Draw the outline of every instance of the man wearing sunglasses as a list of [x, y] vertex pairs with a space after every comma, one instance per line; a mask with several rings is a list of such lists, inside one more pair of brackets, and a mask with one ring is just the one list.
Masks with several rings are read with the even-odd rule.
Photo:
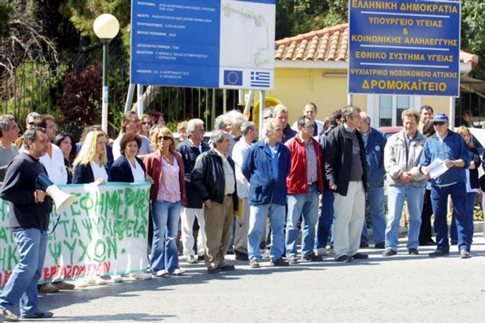
[[450, 195], [456, 211], [455, 216], [457, 224], [458, 234], [458, 245], [461, 258], [470, 258], [470, 248], [472, 240], [473, 224], [472, 219], [467, 219], [465, 214], [466, 188], [466, 175], [465, 171], [469, 166], [470, 161], [468, 155], [466, 145], [462, 137], [454, 132], [448, 129], [448, 115], [441, 113], [436, 113], [433, 119], [433, 123], [436, 133], [426, 141], [420, 163], [420, 169], [425, 175], [429, 175], [429, 171], [428, 166], [438, 158], [442, 160], [447, 169], [442, 175], [431, 179], [431, 200], [435, 218], [434, 225], [435, 226], [437, 249], [429, 254], [430, 257], [441, 257], [449, 255], [449, 246], [447, 222], [447, 207], [448, 195]]

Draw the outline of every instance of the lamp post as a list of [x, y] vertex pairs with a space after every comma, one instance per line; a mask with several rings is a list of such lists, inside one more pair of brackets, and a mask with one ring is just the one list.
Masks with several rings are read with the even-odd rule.
[[102, 41], [103, 45], [103, 69], [102, 80], [103, 84], [102, 89], [102, 129], [107, 135], [108, 131], [108, 45], [111, 40], [118, 34], [119, 30], [119, 23], [116, 17], [110, 14], [102, 14], [96, 18], [93, 24], [93, 28], [94, 32], [98, 38]]

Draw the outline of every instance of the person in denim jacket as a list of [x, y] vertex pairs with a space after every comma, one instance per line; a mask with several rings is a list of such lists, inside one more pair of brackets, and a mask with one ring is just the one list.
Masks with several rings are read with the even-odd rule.
[[[384, 180], [386, 172], [384, 166], [384, 149], [387, 140], [384, 134], [378, 130], [370, 126], [371, 120], [367, 113], [361, 111], [362, 121], [359, 131], [362, 135], [366, 152], [367, 164], [367, 202], [370, 210], [375, 244], [375, 248], [384, 249], [384, 238], [386, 226], [386, 220], [384, 206]], [[367, 229], [366, 221], [365, 220], [361, 237], [361, 243], [368, 244]]]

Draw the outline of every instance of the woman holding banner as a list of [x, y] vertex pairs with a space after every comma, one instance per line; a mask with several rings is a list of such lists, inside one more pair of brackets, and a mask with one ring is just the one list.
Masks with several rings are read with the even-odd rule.
[[[135, 183], [144, 182], [147, 180], [151, 180], [151, 178], [147, 178], [146, 173], [145, 166], [142, 161], [137, 155], [141, 146], [141, 139], [139, 135], [127, 133], [123, 135], [120, 141], [120, 156], [113, 164], [110, 170], [108, 181], [111, 182], [116, 182]], [[151, 279], [152, 276], [143, 272], [132, 272], [129, 276], [134, 279], [144, 280]]]
[[106, 168], [107, 163], [106, 142], [106, 137], [103, 131], [92, 131], [87, 134], [82, 147], [73, 163], [74, 173], [73, 180], [73, 184], [84, 184], [96, 182], [96, 183], [100, 184], [108, 181], [108, 174]]
[[137, 157], [138, 152], [141, 145], [141, 139], [139, 135], [131, 134], [124, 134], [120, 141], [120, 156], [113, 164], [111, 168], [108, 180], [111, 182], [126, 182], [130, 183], [137, 182], [144, 182], [146, 179], [146, 171], [142, 160]]
[[178, 256], [178, 250], [176, 242], [180, 216], [181, 205], [186, 203], [186, 197], [184, 175], [184, 167], [181, 155], [175, 151], [175, 141], [172, 133], [167, 127], [161, 127], [156, 129], [152, 135], [152, 142], [154, 142], [156, 147], [156, 151], [144, 157], [144, 161], [147, 173], [153, 180], [151, 189], [152, 211], [154, 234], [151, 251], [151, 262], [150, 267], [153, 274], [157, 277], [163, 277], [169, 275], [181, 275], [185, 271], [179, 267]]
[[[73, 163], [74, 173], [72, 184], [85, 184], [94, 183], [101, 184], [107, 182], [108, 176], [106, 169], [107, 162], [106, 143], [106, 137], [103, 131], [92, 130], [86, 135], [84, 142], [76, 158]], [[97, 276], [95, 277], [87, 277], [76, 282], [76, 286], [80, 287], [84, 287], [88, 285], [105, 285], [109, 282]], [[121, 276], [113, 276], [113, 282], [122, 282]]]

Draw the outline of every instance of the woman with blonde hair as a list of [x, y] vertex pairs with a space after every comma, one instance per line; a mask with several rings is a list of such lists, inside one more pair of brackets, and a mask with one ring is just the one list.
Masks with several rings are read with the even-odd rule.
[[106, 168], [107, 163], [106, 142], [107, 141], [104, 132], [100, 131], [91, 131], [86, 136], [82, 147], [73, 163], [74, 172], [73, 181], [74, 184], [85, 184], [94, 182], [101, 183], [108, 181], [108, 174]]
[[150, 267], [153, 274], [157, 277], [163, 277], [167, 275], [181, 275], [185, 271], [179, 267], [178, 256], [178, 250], [176, 242], [180, 217], [181, 205], [186, 205], [186, 197], [184, 175], [184, 166], [181, 155], [175, 151], [175, 140], [171, 131], [165, 127], [160, 127], [155, 130], [152, 136], [152, 142], [155, 142], [156, 151], [143, 157], [146, 170], [146, 174], [153, 179], [151, 190], [153, 229], [154, 227], [153, 239], [151, 251], [151, 260]]
[[[471, 226], [469, 229], [473, 236], [473, 213], [475, 202], [479, 189], [478, 167], [481, 165], [481, 159], [477, 149], [474, 147], [473, 138], [469, 129], [464, 126], [460, 126], [456, 131], [464, 140], [468, 149], [468, 153], [470, 158], [470, 165], [466, 172], [467, 179], [466, 184], [466, 201], [465, 205], [466, 207], [465, 212], [467, 220], [466, 224]], [[453, 214], [450, 229], [450, 239], [452, 245], [456, 245], [458, 241], [456, 219], [454, 215], [456, 209], [453, 209]]]

